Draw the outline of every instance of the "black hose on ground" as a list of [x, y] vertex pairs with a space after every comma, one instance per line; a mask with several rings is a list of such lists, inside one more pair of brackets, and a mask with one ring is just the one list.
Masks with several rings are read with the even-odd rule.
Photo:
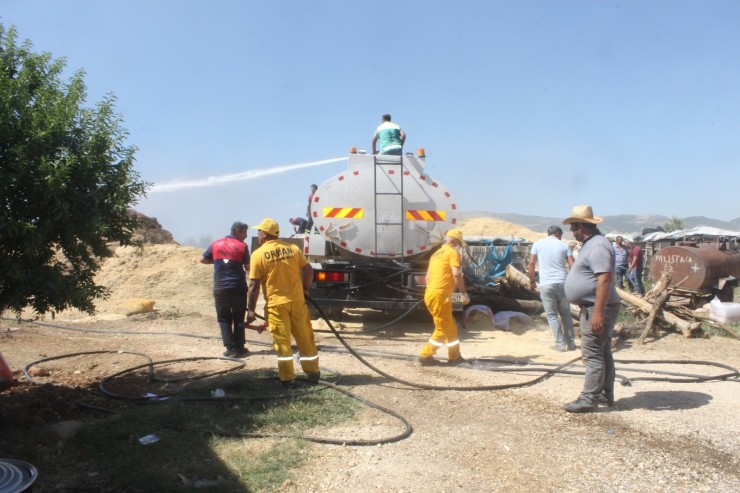
[[[539, 364], [545, 368], [532, 367], [496, 368], [490, 371], [515, 372], [545, 372], [540, 376], [530, 381], [512, 384], [466, 387], [454, 386], [433, 386], [415, 383], [394, 377], [371, 364], [357, 351], [352, 348], [336, 330], [328, 319], [319, 305], [309, 298], [331, 330], [348, 352], [373, 371], [388, 379], [411, 387], [428, 390], [455, 390], [462, 391], [511, 389], [534, 385], [556, 374], [583, 375], [582, 371], [568, 370], [564, 369], [580, 359], [575, 358], [563, 364]], [[364, 446], [399, 441], [410, 436], [413, 431], [411, 424], [400, 414], [371, 402], [333, 383], [322, 380], [318, 384], [334, 389], [371, 407], [396, 418], [404, 424], [404, 431], [392, 437], [374, 440], [346, 440], [284, 434], [272, 434], [250, 433], [223, 436], [259, 437], [281, 437], [298, 438], [319, 443]], [[670, 374], [681, 378], [636, 377], [631, 379], [619, 376], [623, 385], [629, 385], [631, 381], [661, 381], [677, 383], [704, 382], [716, 380], [735, 381], [740, 377], [738, 370], [727, 365], [708, 361], [670, 360], [615, 360], [616, 363], [633, 364], [692, 364], [718, 367], [728, 371], [720, 375], [708, 376], [676, 373], [654, 370], [647, 370], [655, 374]], [[157, 381], [153, 374], [154, 365], [183, 361], [209, 359], [218, 359], [233, 360], [229, 358], [187, 358], [158, 362], [154, 362], [146, 355], [139, 353], [131, 353], [147, 358], [148, 363], [124, 370], [108, 377], [101, 382], [101, 392], [112, 398], [126, 398], [106, 391], [104, 383], [118, 376], [146, 367], [151, 381]], [[486, 363], [504, 363], [529, 366], [529, 362], [523, 362], [489, 358], [480, 358], [466, 363], [466, 367], [483, 370]], [[29, 368], [42, 362], [78, 355], [105, 353], [129, 353], [125, 351], [92, 351], [45, 358], [27, 365], [24, 371], [31, 382], [38, 383], [27, 374]], [[64, 326], [31, 322], [66, 329], [93, 332], [110, 333], [110, 331], [71, 328]], [[223, 401], [224, 398], [210, 397], [212, 398], [184, 398], [183, 400], [204, 401]], [[196, 377], [203, 378], [232, 371], [234, 368]], [[164, 335], [178, 335], [205, 338], [209, 337], [180, 333], [160, 333]], [[153, 333], [124, 332], [128, 334], [153, 335]], [[245, 400], [250, 398], [234, 397], [229, 400]], [[395, 357], [409, 359], [407, 355], [399, 354]], [[366, 351], [377, 356], [379, 352]], [[141, 400], [151, 401], [150, 397]], [[321, 350], [331, 350], [334, 348], [325, 348]], [[160, 381], [177, 381], [164, 379]], [[394, 357], [392, 353], [386, 356]]]
[[319, 384], [335, 390], [372, 408], [398, 419], [403, 424], [404, 428], [402, 432], [390, 437], [369, 440], [361, 439], [348, 440], [313, 436], [277, 433], [266, 433], [254, 432], [240, 433], [236, 432], [210, 431], [207, 433], [225, 437], [252, 438], [288, 438], [299, 439], [316, 443], [346, 446], [372, 446], [397, 442], [409, 437], [413, 432], [413, 428], [410, 422], [401, 414], [372, 402], [358, 395], [335, 384], [321, 380]]
[[145, 367], [148, 369], [147, 373], [150, 379], [153, 377], [153, 362], [149, 356], [145, 354], [136, 352], [120, 350], [96, 350], [94, 351], [88, 351], [64, 354], [40, 359], [32, 362], [26, 365], [23, 370], [25, 378], [29, 381], [36, 384], [44, 384], [44, 383], [33, 378], [29, 372], [30, 368], [39, 364], [60, 359], [63, 359], [76, 356], [80, 356], [96, 354], [107, 354], [111, 353], [116, 354], [129, 354], [144, 357], [148, 362], [144, 364], [136, 367], [139, 368]]
[[[146, 368], [147, 380], [153, 382], [172, 383], [206, 378], [231, 372], [243, 368], [246, 363], [238, 359], [223, 357], [196, 357], [154, 361], [148, 356], [142, 353], [128, 351], [98, 350], [63, 354], [34, 361], [24, 367], [24, 375], [30, 383], [41, 384], [45, 383], [33, 378], [29, 372], [32, 367], [50, 361], [80, 356], [111, 353], [116, 354], [133, 354], [147, 359], [146, 363], [128, 368], [106, 377], [100, 382], [99, 387], [102, 396], [107, 398], [145, 403], [156, 403], [175, 398], [179, 401], [195, 402], [253, 401], [290, 399], [306, 394], [314, 392], [320, 388], [311, 383], [311, 389], [303, 391], [294, 391], [272, 396], [263, 396], [245, 397], [239, 396], [183, 397], [174, 392], [152, 396], [125, 396], [108, 390], [107, 384], [115, 378]], [[227, 433], [219, 431], [209, 431], [208, 435], [214, 435], [251, 438], [293, 438], [317, 443], [350, 446], [369, 446], [396, 442], [405, 439], [413, 433], [413, 427], [407, 419], [398, 413], [366, 399], [329, 381], [321, 380], [318, 385], [335, 390], [370, 407], [399, 420], [403, 426], [403, 431], [393, 436], [369, 440], [359, 439], [352, 440], [279, 433]], [[207, 373], [193, 377], [171, 378], [160, 378], [156, 376], [154, 368], [159, 365], [202, 360], [223, 360], [238, 363], [236, 365], [226, 369]], [[81, 402], [81, 407], [113, 415], [113, 411]], [[335, 373], [337, 383], [342, 376], [337, 371], [322, 367], [322, 373]], [[180, 431], [191, 431], [176, 428]], [[63, 326], [55, 326], [59, 328], [67, 328]]]
[[533, 385], [546, 379], [580, 359], [580, 357], [576, 358], [565, 363], [552, 370], [545, 370], [544, 374], [534, 379], [519, 383], [513, 384], [506, 384], [475, 386], [440, 386], [421, 384], [405, 380], [394, 376], [380, 369], [373, 365], [364, 358], [347, 343], [334, 327], [324, 313], [320, 306], [308, 296], [307, 299], [317, 310], [335, 336], [346, 349], [358, 360], [376, 373], [395, 382], [412, 387], [427, 390], [445, 390], [468, 391], [499, 390], [519, 388]]

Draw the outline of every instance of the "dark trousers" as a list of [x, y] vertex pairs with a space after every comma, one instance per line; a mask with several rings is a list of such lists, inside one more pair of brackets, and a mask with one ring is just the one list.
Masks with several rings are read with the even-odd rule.
[[243, 287], [213, 291], [218, 323], [220, 328], [223, 345], [228, 349], [240, 349], [244, 347], [245, 341], [245, 330], [244, 326], [246, 311], [246, 307], [247, 287]]
[[593, 404], [598, 395], [602, 394], [613, 399], [614, 393], [615, 369], [611, 349], [611, 338], [620, 310], [620, 304], [606, 306], [604, 314], [604, 331], [600, 334], [596, 334], [591, 331], [591, 323], [594, 307], [581, 307], [580, 317], [582, 358], [585, 369], [585, 377], [583, 389], [579, 397]]

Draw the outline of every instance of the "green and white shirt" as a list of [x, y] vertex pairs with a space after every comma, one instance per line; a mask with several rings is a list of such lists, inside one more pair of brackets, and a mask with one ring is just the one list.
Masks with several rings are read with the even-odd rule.
[[401, 128], [398, 124], [391, 122], [383, 122], [376, 130], [374, 138], [377, 135], [380, 145], [380, 154], [395, 150], [399, 150], [402, 148], [401, 133]]

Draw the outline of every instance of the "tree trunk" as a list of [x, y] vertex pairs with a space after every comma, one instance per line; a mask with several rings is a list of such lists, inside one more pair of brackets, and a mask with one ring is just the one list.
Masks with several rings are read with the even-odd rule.
[[531, 290], [528, 276], [520, 271], [509, 263], [506, 267], [506, 276], [509, 281], [513, 284], [519, 287], [532, 294], [539, 295], [538, 290]]
[[499, 311], [515, 311], [533, 314], [541, 313], [543, 309], [541, 301], [533, 300], [524, 300], [510, 297], [502, 296], [492, 289], [477, 285], [472, 285], [467, 288], [473, 304], [484, 304], [490, 307], [494, 312]]
[[[666, 310], [658, 310], [658, 316], [671, 325], [676, 326], [682, 333], [686, 337], [691, 337], [692, 331], [698, 329], [701, 324], [689, 322], [680, 318]], [[621, 299], [630, 304], [636, 307], [642, 311], [649, 314], [653, 308], [652, 304], [617, 287], [616, 289]]]
[[659, 296], [655, 302], [646, 322], [645, 327], [640, 336], [638, 340], [640, 344], [645, 344], [645, 339], [649, 333], [653, 332], [653, 325], [657, 314], [663, 307], [669, 295], [668, 291], [664, 291]]

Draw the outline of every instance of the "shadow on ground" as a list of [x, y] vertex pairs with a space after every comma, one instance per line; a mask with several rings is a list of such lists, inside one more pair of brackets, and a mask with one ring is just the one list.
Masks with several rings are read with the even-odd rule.
[[645, 392], [637, 392], [634, 396], [617, 400], [617, 405], [623, 409], [644, 409], [658, 411], [676, 411], [680, 410], [693, 409], [708, 405], [712, 399], [712, 396], [701, 392], [679, 391], [649, 391]]

